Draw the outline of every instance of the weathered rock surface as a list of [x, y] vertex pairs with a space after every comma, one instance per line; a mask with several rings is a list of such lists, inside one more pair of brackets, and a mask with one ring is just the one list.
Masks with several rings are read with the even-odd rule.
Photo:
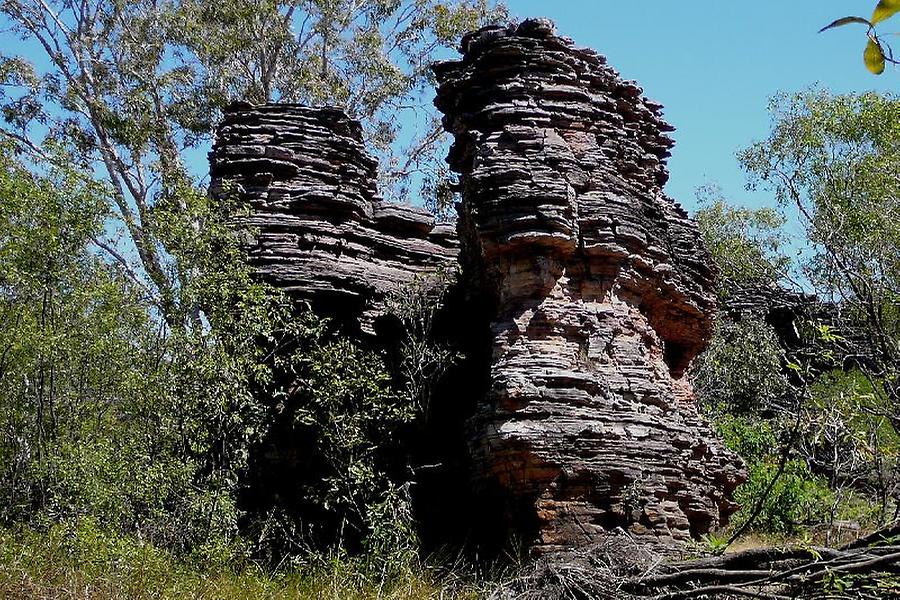
[[684, 370], [708, 342], [715, 303], [710, 261], [687, 214], [661, 191], [668, 175], [665, 165], [672, 143], [659, 105], [643, 98], [640, 87], [622, 80], [601, 56], [556, 35], [549, 20], [528, 20], [517, 26], [485, 28], [463, 38], [463, 59], [434, 66], [440, 84], [436, 105], [445, 114], [444, 127], [456, 137], [448, 161], [462, 177], [463, 201], [459, 224], [464, 285], [491, 307], [492, 360], [487, 389], [471, 422], [470, 440], [480, 485], [500, 487], [509, 496], [510, 528], [531, 536], [538, 554], [590, 543], [617, 526], [656, 542], [670, 543], [706, 533], [725, 521], [735, 508], [730, 494], [742, 478], [742, 463], [718, 442], [698, 413]]
[[251, 209], [243, 223], [257, 232], [248, 257], [258, 273], [267, 281], [301, 300], [309, 301], [317, 311], [335, 318], [345, 325], [370, 333], [374, 319], [381, 313], [380, 302], [388, 292], [438, 268], [455, 266], [458, 245], [452, 225], [437, 225], [428, 211], [417, 207], [382, 202], [376, 188], [377, 162], [364, 151], [360, 125], [341, 110], [284, 104], [251, 105], [236, 104], [226, 110], [211, 153], [211, 194], [220, 197], [233, 193]]
[[[221, 198], [233, 193], [251, 208], [244, 222], [255, 230], [249, 257], [261, 277], [339, 321], [349, 333], [373, 333], [385, 295], [421, 275], [462, 264], [465, 307], [456, 294], [453, 308], [441, 315], [446, 335], [468, 354], [443, 382], [418, 446], [423, 468], [413, 492], [419, 496], [419, 521], [432, 521], [436, 546], [454, 535], [468, 539], [465, 529], [495, 529], [494, 538], [518, 537], [539, 554], [588, 545], [619, 527], [653, 543], [669, 544], [703, 534], [725, 521], [735, 508], [730, 495], [742, 477], [742, 464], [719, 444], [698, 414], [684, 371], [709, 340], [715, 302], [709, 260], [686, 213], [662, 193], [671, 142], [658, 105], [643, 98], [640, 88], [619, 78], [601, 56], [556, 35], [548, 21], [532, 19], [514, 27], [487, 27], [464, 38], [462, 60], [435, 66], [440, 85], [436, 102], [455, 141], [448, 162], [462, 175], [463, 199], [457, 234], [421, 209], [384, 203], [376, 191], [376, 163], [364, 152], [360, 126], [339, 110], [291, 105], [236, 105], [227, 110], [211, 154], [211, 192]], [[480, 517], [448, 518], [448, 511], [478, 511]]]
[[747, 316], [762, 319], [772, 327], [783, 347], [788, 351], [800, 348], [804, 345], [799, 329], [803, 321], [810, 319], [820, 306], [815, 296], [797, 293], [774, 285], [752, 285], [731, 290], [727, 298], [723, 300], [721, 308], [724, 316], [732, 321], [738, 321]]

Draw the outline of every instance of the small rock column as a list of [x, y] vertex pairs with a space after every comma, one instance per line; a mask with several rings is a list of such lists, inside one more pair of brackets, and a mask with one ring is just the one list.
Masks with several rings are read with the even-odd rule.
[[239, 102], [226, 109], [210, 156], [211, 194], [222, 199], [232, 196], [250, 209], [241, 224], [253, 230], [254, 238], [249, 247], [249, 258], [258, 276], [299, 300], [310, 302], [319, 314], [326, 315], [363, 334], [373, 334], [373, 323], [383, 312], [382, 301], [386, 294], [411, 282], [417, 276], [427, 276], [438, 270], [452, 271], [456, 268], [458, 244], [453, 226], [436, 224], [433, 216], [424, 208], [383, 202], [377, 191], [377, 161], [365, 151], [360, 124], [341, 109], [326, 107], [316, 108], [293, 104], [252, 105]]

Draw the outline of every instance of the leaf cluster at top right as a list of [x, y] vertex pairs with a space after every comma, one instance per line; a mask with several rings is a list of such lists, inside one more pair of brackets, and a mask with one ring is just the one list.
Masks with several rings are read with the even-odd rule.
[[834, 21], [821, 29], [820, 32], [854, 23], [862, 24], [868, 27], [867, 36], [868, 40], [863, 55], [866, 68], [874, 74], [879, 75], [884, 72], [887, 63], [900, 64], [898, 60], [894, 58], [892, 48], [879, 35], [876, 29], [877, 24], [890, 18], [900, 11], [900, 0], [880, 0], [874, 10], [871, 19], [855, 16], [844, 17]]

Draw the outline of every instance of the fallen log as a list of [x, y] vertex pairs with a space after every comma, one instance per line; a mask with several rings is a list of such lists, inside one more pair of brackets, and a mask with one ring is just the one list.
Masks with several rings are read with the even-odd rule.
[[491, 596], [492, 600], [522, 599], [579, 600], [590, 598], [625, 600], [739, 599], [744, 598], [789, 599], [824, 598], [870, 600], [900, 598], [900, 522], [838, 548], [812, 547], [760, 548], [683, 560], [675, 560], [642, 548], [623, 531], [592, 548], [537, 563], [529, 572], [498, 588]]

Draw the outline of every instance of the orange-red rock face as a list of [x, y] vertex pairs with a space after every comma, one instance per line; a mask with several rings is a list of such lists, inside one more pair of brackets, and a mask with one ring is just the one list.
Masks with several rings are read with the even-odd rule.
[[497, 484], [514, 498], [514, 522], [536, 524], [535, 551], [545, 552], [586, 544], [616, 526], [665, 543], [700, 535], [723, 523], [735, 507], [729, 498], [742, 477], [741, 462], [720, 444], [698, 414], [684, 370], [708, 342], [714, 305], [712, 264], [685, 212], [662, 192], [672, 140], [664, 133], [672, 129], [660, 119], [660, 106], [643, 98], [637, 85], [621, 80], [599, 55], [555, 35], [551, 22], [530, 19], [518, 26], [485, 28], [463, 39], [463, 60], [435, 65], [440, 86], [436, 102], [455, 141], [448, 161], [462, 175], [463, 201], [459, 224], [465, 282], [493, 306], [490, 388], [472, 420], [472, 439], [479, 479]]

